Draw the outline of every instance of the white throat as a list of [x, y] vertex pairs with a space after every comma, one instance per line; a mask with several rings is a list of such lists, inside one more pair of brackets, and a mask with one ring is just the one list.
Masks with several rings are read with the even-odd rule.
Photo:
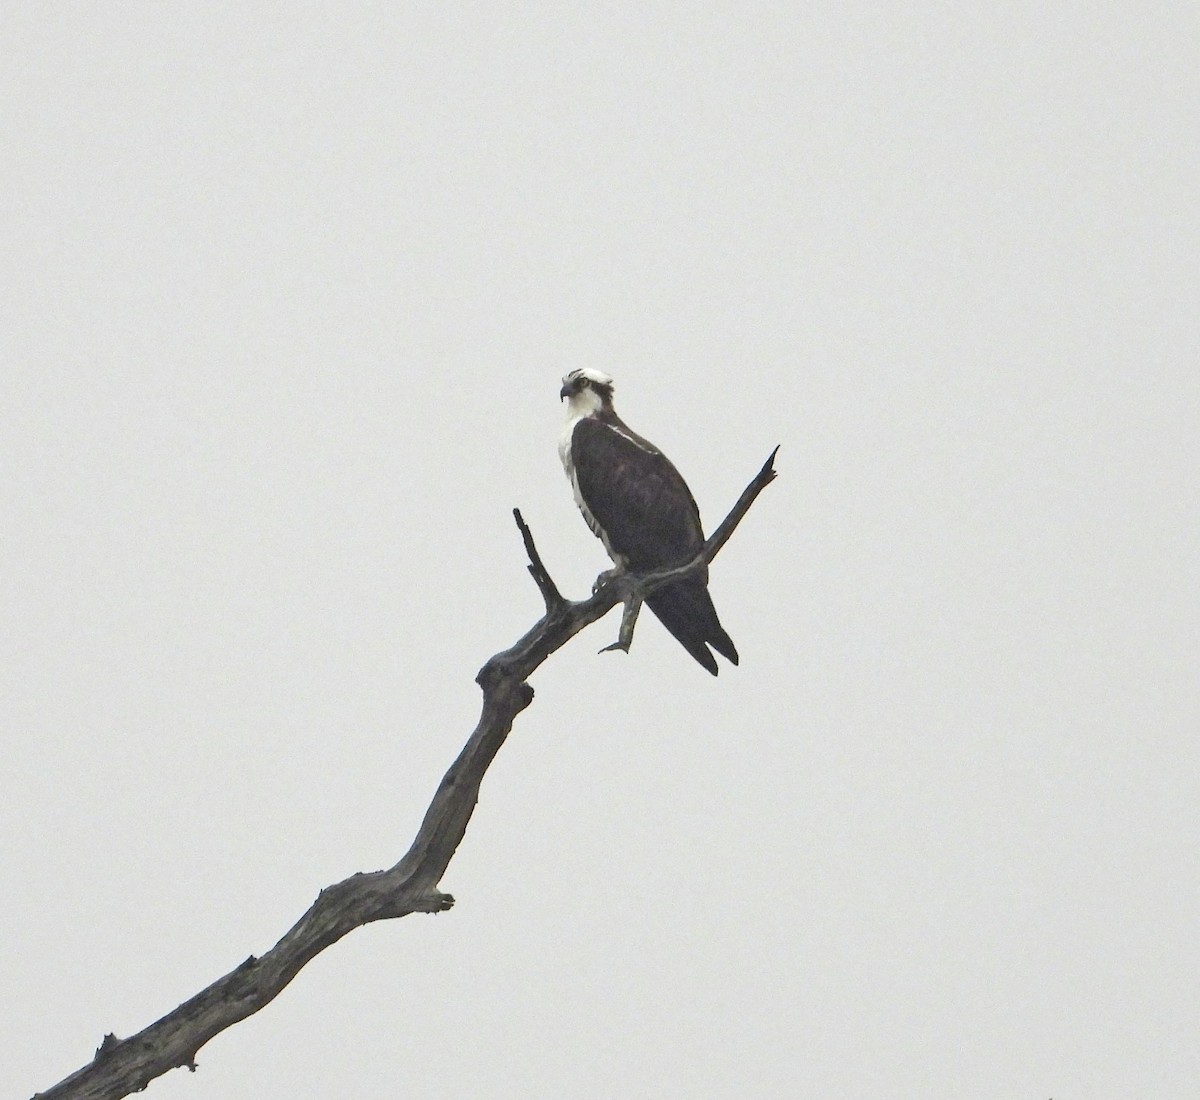
[[589, 527], [602, 541], [611, 559], [622, 569], [626, 564], [625, 559], [615, 553], [604, 532], [588, 507], [582, 495], [572, 453], [573, 434], [582, 420], [601, 410], [602, 402], [590, 388], [580, 391], [569, 399], [566, 423], [559, 441], [559, 454], [568, 479], [571, 484], [576, 503]]
[[588, 389], [569, 397], [566, 421], [559, 443], [559, 454], [568, 477], [574, 481], [573, 462], [571, 456], [571, 442], [574, 431], [579, 422], [598, 410], [600, 406], [599, 399]]
[[567, 418], [569, 422], [594, 414], [600, 411], [603, 405], [602, 400], [595, 390], [589, 386], [583, 388], [571, 395], [568, 401]]
[[602, 402], [598, 395], [589, 387], [569, 396], [566, 421], [559, 443], [560, 457], [569, 477], [574, 482], [573, 463], [571, 457], [571, 441], [574, 430], [580, 421], [600, 411]]

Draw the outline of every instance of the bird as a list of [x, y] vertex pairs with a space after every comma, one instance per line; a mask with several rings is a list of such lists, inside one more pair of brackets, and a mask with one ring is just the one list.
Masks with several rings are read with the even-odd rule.
[[[568, 402], [566, 425], [559, 443], [560, 456], [582, 516], [616, 565], [610, 574], [648, 572], [688, 562], [699, 552], [705, 540], [698, 508], [688, 485], [673, 464], [657, 447], [628, 428], [613, 408], [614, 381], [609, 375], [589, 367], [570, 371], [563, 378], [559, 398]], [[656, 589], [644, 600], [656, 617], [699, 664], [716, 677], [718, 668], [712, 649], [737, 666], [738, 652], [720, 622], [708, 590], [707, 566], [684, 579]]]

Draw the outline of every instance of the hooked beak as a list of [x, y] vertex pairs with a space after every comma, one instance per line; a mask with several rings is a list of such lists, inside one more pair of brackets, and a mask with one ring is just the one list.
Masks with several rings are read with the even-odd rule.
[[560, 402], [570, 396], [572, 391], [570, 385], [564, 385], [560, 390]]

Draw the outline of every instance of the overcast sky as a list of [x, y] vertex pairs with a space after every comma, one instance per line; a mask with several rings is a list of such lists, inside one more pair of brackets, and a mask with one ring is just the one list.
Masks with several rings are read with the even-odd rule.
[[86, 1063], [105, 1032], [134, 1033], [284, 933], [326, 884], [397, 861], [478, 712], [474, 672], [541, 613], [509, 510], [520, 505], [559, 586], [579, 598], [608, 561], [576, 511], [556, 454], [561, 374], [584, 365], [612, 373], [623, 418], [671, 455], [714, 525], [777, 442], [779, 473], [712, 570], [711, 591], [742, 661], [713, 680], [647, 615], [629, 655], [595, 652], [617, 636], [613, 614], [543, 665], [442, 887], [459, 899], [452, 913], [371, 925], [323, 954], [267, 1009], [220, 1036], [148, 1095], [204, 1100], [254, 1096], [1075, 1098], [1194, 1097], [1200, 1073], [1200, 445], [1200, 16], [1191, 4], [563, 5], [52, 5], [14, 1], [0, 15], [3, 172], [0, 176], [0, 648], [0, 879], [3, 883], [1, 1095], [27, 1097]]

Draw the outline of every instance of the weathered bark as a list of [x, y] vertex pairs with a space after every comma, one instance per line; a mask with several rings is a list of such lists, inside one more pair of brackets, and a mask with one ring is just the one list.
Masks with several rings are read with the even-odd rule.
[[151, 1080], [176, 1067], [196, 1068], [195, 1055], [212, 1037], [270, 1003], [311, 959], [354, 929], [373, 921], [448, 910], [454, 899], [436, 889], [468, 826], [485, 772], [503, 744], [517, 715], [532, 702], [534, 691], [526, 681], [535, 669], [573, 636], [622, 602], [626, 608], [619, 641], [609, 648], [628, 649], [637, 608], [648, 593], [707, 565], [724, 545], [761, 490], [774, 479], [774, 451], [694, 560], [652, 574], [609, 577], [585, 601], [569, 601], [562, 597], [543, 564], [519, 511], [513, 511], [531, 563], [528, 567], [545, 601], [544, 616], [514, 646], [490, 658], [475, 678], [483, 690], [482, 716], [465, 746], [443, 778], [409, 851], [388, 870], [356, 874], [323, 890], [310, 908], [266, 955], [247, 958], [241, 965], [136, 1035], [123, 1039], [107, 1034], [91, 1062], [33, 1100], [114, 1100], [145, 1088]]

